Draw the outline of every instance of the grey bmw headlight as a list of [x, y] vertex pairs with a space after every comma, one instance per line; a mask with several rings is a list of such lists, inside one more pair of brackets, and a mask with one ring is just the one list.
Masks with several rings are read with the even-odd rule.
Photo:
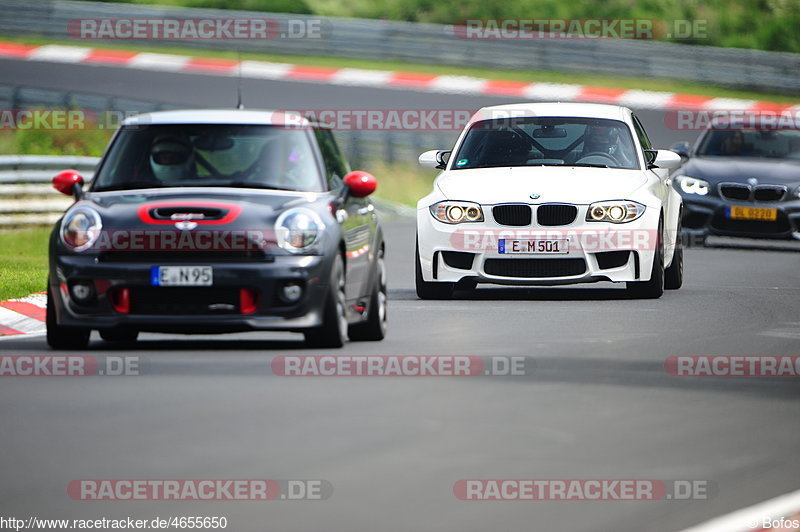
[[709, 184], [707, 181], [689, 176], [683, 175], [679, 175], [674, 178], [674, 182], [678, 185], [679, 190], [687, 194], [694, 194], [704, 196], [709, 193]]
[[284, 211], [276, 220], [276, 236], [278, 245], [282, 248], [293, 253], [307, 252], [319, 240], [321, 233], [325, 227], [319, 215], [310, 209], [297, 208]]

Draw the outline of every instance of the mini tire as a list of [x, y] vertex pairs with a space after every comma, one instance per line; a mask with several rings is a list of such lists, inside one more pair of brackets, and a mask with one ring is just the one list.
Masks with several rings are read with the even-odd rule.
[[54, 302], [50, 287], [48, 285], [47, 294], [46, 321], [46, 337], [48, 345], [53, 349], [62, 350], [74, 350], [83, 349], [88, 346], [91, 330], [87, 328], [59, 326], [57, 322]]
[[381, 249], [376, 260], [376, 264], [375, 281], [368, 305], [368, 314], [367, 318], [364, 322], [353, 325], [349, 327], [348, 336], [351, 341], [380, 341], [384, 339], [387, 329], [387, 309], [388, 293], [387, 289], [385, 261], [384, 257], [385, 253], [384, 249]]
[[329, 290], [323, 311], [323, 325], [304, 332], [305, 341], [310, 347], [331, 348], [342, 348], [347, 339], [348, 324], [346, 314], [345, 272], [341, 255], [337, 254], [331, 269], [331, 276], [329, 284]]

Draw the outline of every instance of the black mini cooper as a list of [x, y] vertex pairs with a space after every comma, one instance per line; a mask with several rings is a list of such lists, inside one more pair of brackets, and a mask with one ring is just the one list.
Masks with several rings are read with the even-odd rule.
[[52, 180], [58, 190], [77, 199], [56, 224], [51, 235], [47, 311], [47, 341], [52, 348], [85, 348], [94, 329], [108, 342], [134, 342], [140, 331], [175, 333], [217, 333], [265, 330], [302, 332], [309, 344], [320, 347], [340, 347], [349, 340], [382, 340], [385, 334], [387, 297], [383, 235], [372, 203], [366, 198], [377, 187], [373, 175], [350, 170], [330, 131], [295, 115], [264, 111], [236, 110], [180, 110], [137, 115], [124, 121], [112, 140], [87, 191], [83, 190], [83, 178], [74, 170], [63, 171]]

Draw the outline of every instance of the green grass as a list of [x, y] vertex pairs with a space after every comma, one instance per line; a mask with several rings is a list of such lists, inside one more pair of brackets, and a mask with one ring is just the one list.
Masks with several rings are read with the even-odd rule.
[[[764, 92], [729, 89], [700, 83], [655, 79], [631, 78], [547, 71], [521, 70], [507, 70], [411, 63], [396, 61], [384, 61], [315, 56], [301, 56], [243, 52], [240, 57], [244, 59], [338, 68], [348, 67], [375, 70], [399, 70], [440, 75], [457, 75], [514, 81], [580, 84], [610, 88], [648, 90], [692, 94], [701, 96], [764, 100], [782, 103], [798, 103], [798, 97]], [[0, 40], [22, 43], [30, 45], [57, 44], [119, 49], [124, 50], [168, 53], [191, 56], [236, 59], [240, 56], [234, 51], [206, 50], [191, 48], [156, 46], [138, 46], [127, 43], [119, 44], [104, 41], [100, 43], [74, 40], [57, 40], [35, 37], [0, 36]]]
[[46, 284], [48, 268], [48, 243], [50, 228], [38, 228], [36, 229], [18, 230], [0, 233], [0, 279], [0, 301], [12, 298], [23, 297], [32, 293], [46, 290]]
[[376, 177], [378, 184], [375, 194], [379, 198], [415, 207], [419, 199], [431, 192], [433, 180], [440, 170], [427, 170], [415, 164], [407, 163], [398, 163], [390, 165], [382, 162], [368, 161], [363, 165], [365, 170], [373, 173]]

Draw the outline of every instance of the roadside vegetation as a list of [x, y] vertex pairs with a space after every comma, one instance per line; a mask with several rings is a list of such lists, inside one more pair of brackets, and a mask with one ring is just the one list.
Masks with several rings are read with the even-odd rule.
[[515, 2], [499, 0], [348, 0], [111, 0], [130, 3], [151, 4], [333, 16], [411, 21], [450, 24], [466, 19], [512, 18], [531, 19], [580, 19], [591, 18], [656, 19], [671, 22], [675, 20], [706, 20], [707, 34], [690, 39], [666, 39], [686, 43], [777, 51], [800, 52], [800, 40], [797, 36], [797, 30], [800, 26], [800, 2], [792, 0], [575, 0], [568, 2], [561, 0], [519, 0]]
[[46, 287], [47, 272], [48, 240], [50, 232], [50, 228], [29, 229], [0, 232], [0, 288], [0, 301], [12, 298], [23, 297], [31, 293], [44, 291]]

